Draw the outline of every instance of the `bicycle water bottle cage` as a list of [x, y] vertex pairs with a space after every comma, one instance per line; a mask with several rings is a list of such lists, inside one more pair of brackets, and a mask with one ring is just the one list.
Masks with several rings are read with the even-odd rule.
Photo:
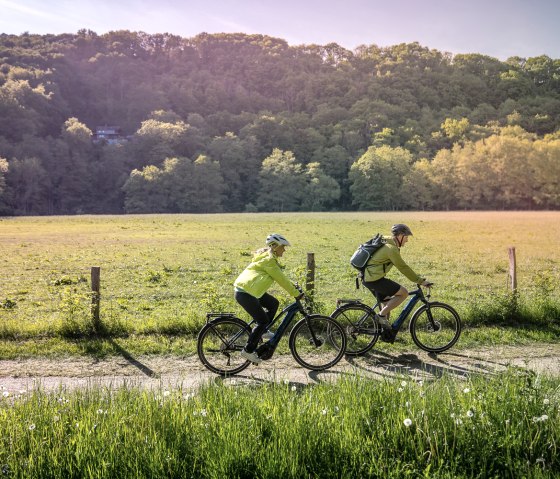
[[208, 322], [213, 319], [220, 317], [224, 317], [231, 318], [235, 317], [234, 313], [228, 312], [212, 312], [206, 314], [207, 322]]
[[337, 306], [338, 307], [345, 304], [358, 304], [362, 302], [358, 299], [347, 299], [341, 298], [336, 300], [338, 301], [336, 302]]

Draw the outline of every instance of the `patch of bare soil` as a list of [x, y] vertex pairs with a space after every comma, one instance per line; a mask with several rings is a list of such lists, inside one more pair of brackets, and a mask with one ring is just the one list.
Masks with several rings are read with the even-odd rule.
[[223, 382], [227, 384], [274, 382], [288, 382], [298, 384], [310, 384], [336, 380], [343, 377], [358, 375], [374, 379], [406, 376], [413, 380], [427, 380], [446, 375], [462, 378], [475, 374], [491, 376], [512, 367], [547, 375], [560, 376], [560, 344], [537, 344], [529, 346], [504, 346], [474, 350], [452, 351], [438, 355], [430, 355], [424, 352], [396, 353], [374, 351], [362, 357], [342, 359], [335, 367], [325, 371], [317, 372], [302, 369], [290, 355], [276, 356], [258, 366], [253, 365], [237, 376], [224, 379], [206, 370], [196, 356], [180, 357], [145, 356], [135, 358], [130, 355], [99, 360], [85, 358], [49, 359], [40, 358], [17, 360], [0, 360], [0, 389], [9, 392], [27, 391], [39, 388], [48, 391], [100, 386], [113, 389], [125, 386], [153, 389], [190, 389], [209, 382]]

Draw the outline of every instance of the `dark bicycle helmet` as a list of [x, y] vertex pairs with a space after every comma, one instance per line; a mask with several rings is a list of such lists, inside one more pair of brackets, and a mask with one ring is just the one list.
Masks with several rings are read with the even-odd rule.
[[391, 228], [391, 232], [393, 236], [402, 235], [409, 236], [413, 236], [412, 232], [408, 226], [404, 224], [394, 224]]

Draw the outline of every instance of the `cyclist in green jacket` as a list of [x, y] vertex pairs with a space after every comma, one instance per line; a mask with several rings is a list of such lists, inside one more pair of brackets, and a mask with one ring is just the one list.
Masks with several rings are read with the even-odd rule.
[[274, 319], [280, 302], [266, 291], [276, 282], [292, 296], [298, 298], [303, 296], [285, 275], [281, 268], [277, 258], [282, 257], [286, 247], [290, 245], [289, 241], [282, 235], [274, 233], [267, 237], [266, 242], [267, 247], [256, 251], [252, 261], [238, 277], [234, 283], [235, 299], [258, 324], [250, 334], [247, 343], [240, 354], [245, 358], [257, 364], [262, 361], [255, 352], [259, 341], [267, 329], [268, 324]]
[[406, 244], [412, 233], [409, 227], [404, 224], [394, 224], [391, 229], [391, 236], [384, 236], [385, 244], [372, 255], [366, 266], [363, 279], [363, 285], [367, 288], [380, 300], [388, 300], [382, 302], [382, 308], [376, 317], [383, 330], [391, 327], [388, 320], [389, 313], [403, 302], [408, 296], [408, 290], [396, 282], [385, 277], [393, 265], [410, 280], [417, 284], [426, 286], [430, 283], [424, 278], [415, 273], [404, 261], [400, 253], [400, 248]]

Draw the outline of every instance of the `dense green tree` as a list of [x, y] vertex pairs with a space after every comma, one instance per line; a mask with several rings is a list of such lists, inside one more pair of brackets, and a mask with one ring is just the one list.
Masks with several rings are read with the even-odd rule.
[[301, 208], [307, 211], [323, 211], [335, 204], [340, 199], [340, 188], [335, 179], [325, 174], [322, 170], [319, 163], [309, 163], [306, 168], [305, 174], [307, 181], [303, 197]]
[[394, 148], [385, 145], [380, 147], [370, 147], [352, 166], [350, 170], [351, 191], [354, 199], [354, 203], [359, 209], [390, 210], [403, 208], [406, 203], [405, 199], [408, 193], [403, 188], [403, 180], [412, 162], [412, 155], [406, 150], [400, 147]]
[[269, 211], [295, 211], [299, 210], [305, 193], [306, 179], [302, 166], [296, 159], [291, 151], [285, 151], [275, 148], [270, 156], [264, 159], [260, 172], [260, 186], [257, 198], [257, 206], [260, 210]]

